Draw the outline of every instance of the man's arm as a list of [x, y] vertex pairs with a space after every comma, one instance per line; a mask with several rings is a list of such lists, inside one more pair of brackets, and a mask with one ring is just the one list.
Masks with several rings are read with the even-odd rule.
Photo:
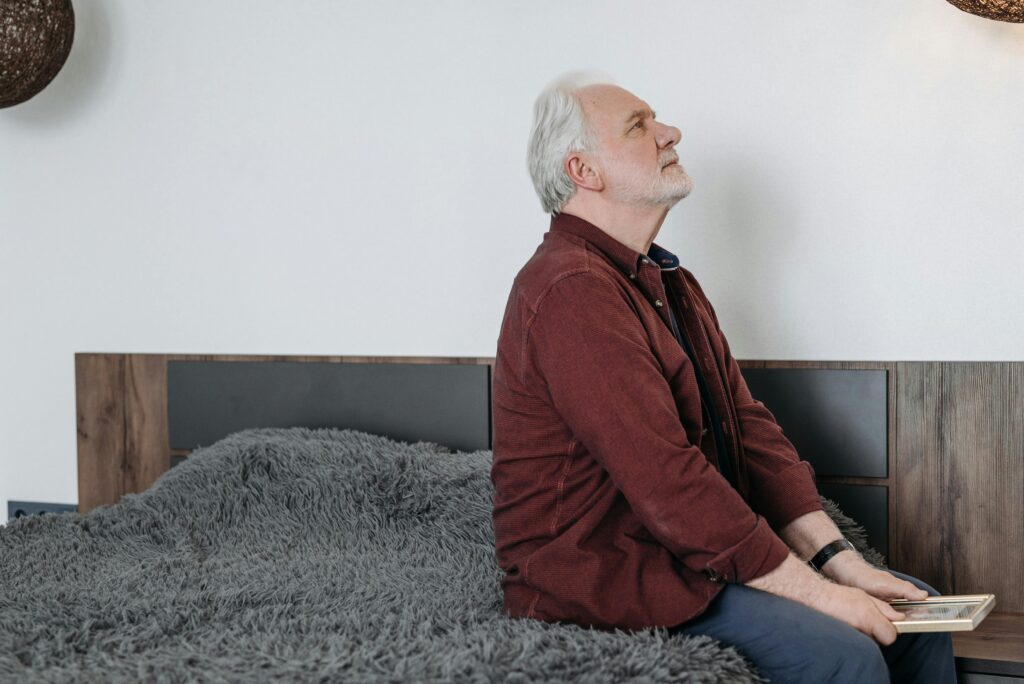
[[[769, 410], [752, 396], [720, 326], [713, 307], [698, 283], [697, 288], [706, 303], [715, 323], [717, 333], [724, 347], [728, 378], [740, 423], [741, 435], [751, 477], [752, 492], [751, 497], [754, 508], [765, 515], [782, 538], [801, 560], [807, 561], [825, 545], [844, 536], [824, 510], [814, 481], [812, 467], [801, 459]], [[848, 550], [835, 555], [821, 570], [825, 576], [840, 584], [861, 589], [874, 597], [882, 599], [895, 598], [921, 599], [928, 594], [912, 584], [871, 566], [856, 551]], [[810, 574], [817, 575], [807, 566], [789, 571], [788, 581], [805, 584]], [[795, 596], [800, 591], [792, 586], [789, 590]], [[814, 585], [806, 585], [813, 593]]]
[[750, 502], [752, 508], [766, 517], [773, 529], [778, 530], [798, 517], [814, 511], [824, 511], [814, 479], [814, 471], [809, 463], [801, 459], [770, 411], [752, 396], [738, 364], [732, 355], [727, 339], [721, 329], [714, 309], [697, 281], [693, 279], [697, 292], [713, 318], [717, 335], [723, 345], [728, 388], [732, 393], [751, 487]]
[[529, 358], [525, 372], [538, 374], [548, 391], [552, 404], [574, 435], [603, 467], [645, 527], [688, 568], [728, 582], [743, 582], [775, 569], [789, 554], [789, 549], [762, 517], [756, 514], [695, 445], [687, 440], [673, 394], [630, 299], [616, 283], [602, 274], [590, 271], [571, 274], [557, 281], [541, 299], [525, 333]]
[[[801, 516], [791, 522], [779, 531], [780, 535], [794, 551], [801, 560], [806, 561], [812, 558], [817, 551], [830, 542], [839, 539], [843, 536], [841, 532], [829, 516], [823, 511], [818, 511]], [[845, 554], [849, 557], [860, 555], [855, 551], [847, 550], [835, 556], [834, 560]], [[827, 568], [832, 565], [831, 561], [824, 566]]]
[[884, 645], [894, 643], [897, 634], [891, 622], [905, 619], [904, 615], [894, 610], [891, 606], [859, 589], [829, 582], [794, 555], [790, 555], [773, 571], [747, 582], [748, 586], [796, 601], [843, 621]]
[[[861, 555], [854, 550], [846, 550], [837, 554], [822, 567], [822, 574], [840, 584], [859, 588], [879, 599], [904, 598], [918, 601], [928, 596], [927, 592], [904, 580], [899, 579], [887, 572], [877, 569], [866, 562]], [[781, 529], [779, 534], [803, 561], [807, 561], [825, 545], [844, 536], [824, 510], [802, 515]]]

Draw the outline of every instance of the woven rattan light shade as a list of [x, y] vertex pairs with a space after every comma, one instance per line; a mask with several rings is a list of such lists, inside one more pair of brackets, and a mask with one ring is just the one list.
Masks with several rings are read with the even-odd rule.
[[966, 12], [992, 19], [1009, 22], [1024, 22], [1024, 0], [947, 0], [953, 5]]
[[74, 34], [74, 14], [70, 0], [0, 0], [0, 108], [12, 106], [28, 100], [44, 89], [62, 68], [70, 51]]

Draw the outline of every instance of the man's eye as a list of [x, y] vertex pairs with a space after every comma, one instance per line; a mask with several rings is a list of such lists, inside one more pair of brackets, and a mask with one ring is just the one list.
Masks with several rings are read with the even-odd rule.
[[632, 127], [635, 128], [644, 126], [642, 121], [639, 121]]

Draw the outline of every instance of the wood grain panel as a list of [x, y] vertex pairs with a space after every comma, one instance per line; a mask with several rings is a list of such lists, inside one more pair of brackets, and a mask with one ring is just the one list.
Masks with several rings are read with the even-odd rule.
[[946, 539], [939, 528], [943, 519], [939, 490], [942, 485], [940, 456], [942, 445], [941, 430], [942, 402], [942, 363], [899, 363], [897, 371], [897, 417], [896, 440], [898, 477], [895, 497], [898, 520], [909, 518], [920, 523], [897, 525], [893, 554], [893, 566], [930, 584], [942, 593], [950, 593], [952, 586], [952, 569], [943, 548]]
[[100, 354], [75, 354], [78, 489], [78, 511], [83, 513], [97, 506], [117, 501], [123, 491], [124, 443], [125, 422], [123, 389], [124, 379], [124, 359], [122, 355]]
[[1021, 364], [961, 363], [943, 365], [942, 457], [944, 522], [942, 526], [952, 573], [952, 588], [957, 593], [995, 593], [1001, 610], [1024, 613], [1024, 463], [1021, 458], [1024, 451], [1021, 423], [1024, 418], [1024, 387], [1021, 383]]
[[167, 370], [166, 356], [160, 355], [146, 355], [132, 354], [125, 357], [124, 392], [125, 420], [125, 466], [122, 492], [143, 492], [170, 468], [170, 455], [168, 447]]
[[1024, 410], [1024, 363], [982, 363], [961, 362], [955, 363], [899, 363], [897, 458], [899, 473], [897, 491], [899, 523], [894, 553], [901, 569], [925, 580], [944, 593], [996, 593], [998, 611], [1024, 613]]
[[[978, 630], [972, 631], [953, 633], [952, 637], [955, 655], [960, 658], [1019, 662], [1024, 659], [1024, 615], [993, 612], [984, 619]], [[1012, 658], [1012, 654], [1017, 654], [1017, 659]]]

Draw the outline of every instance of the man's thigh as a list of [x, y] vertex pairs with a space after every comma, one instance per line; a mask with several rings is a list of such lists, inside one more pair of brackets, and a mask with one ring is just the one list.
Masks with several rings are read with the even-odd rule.
[[941, 594], [938, 591], [926, 583], [914, 577], [891, 569], [886, 569], [886, 571], [896, 577], [910, 582], [919, 588], [925, 589], [931, 597]]
[[702, 615], [671, 629], [672, 633], [707, 635], [735, 648], [773, 682], [889, 682], [887, 664], [877, 643], [869, 637], [843, 622], [797, 602], [740, 584], [727, 584]]
[[[945, 632], [902, 633], [893, 644], [882, 648], [883, 655], [889, 667], [893, 682], [927, 682], [931, 684], [956, 684], [955, 663], [951, 635]], [[919, 588], [925, 589], [931, 596], [940, 595], [938, 591], [926, 583], [912, 576], [889, 569], [889, 573], [898, 578], [910, 582]]]

